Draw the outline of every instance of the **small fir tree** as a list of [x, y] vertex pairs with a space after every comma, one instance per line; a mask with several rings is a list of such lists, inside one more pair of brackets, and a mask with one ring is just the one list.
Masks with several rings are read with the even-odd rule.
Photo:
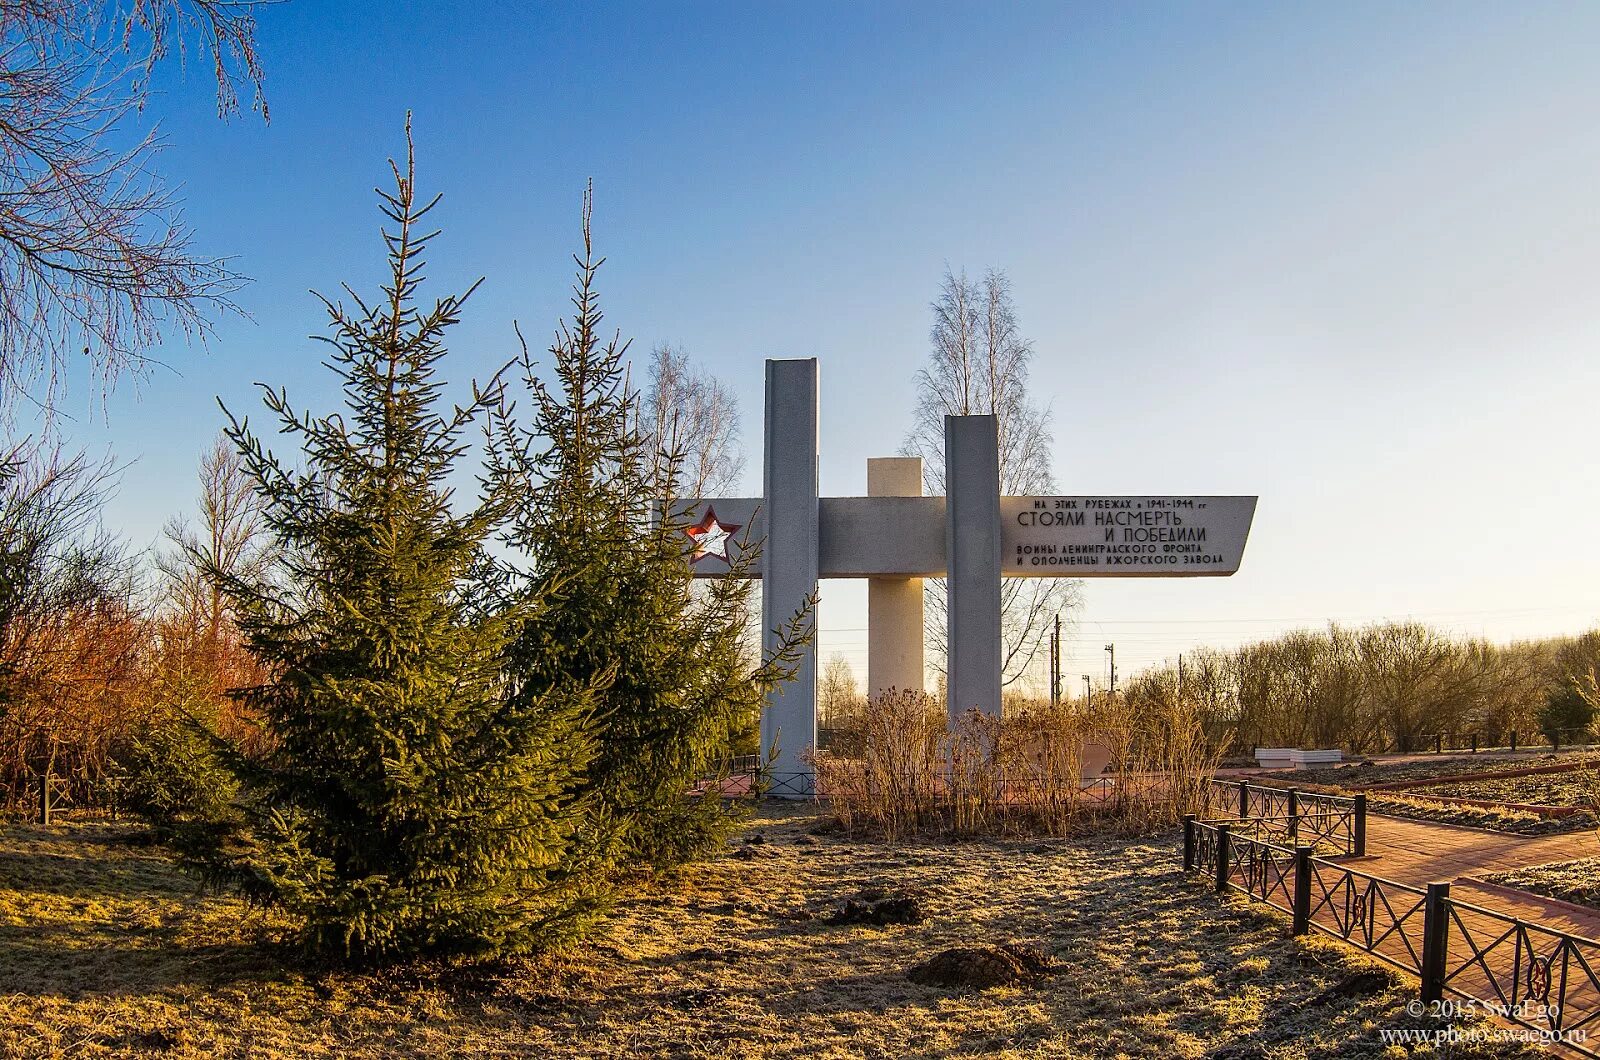
[[1537, 714], [1541, 731], [1554, 743], [1582, 741], [1595, 719], [1596, 707], [1587, 695], [1579, 678], [1569, 677], [1566, 681], [1548, 690], [1545, 701]]
[[266, 390], [266, 405], [303, 450], [303, 470], [282, 462], [231, 412], [229, 433], [265, 501], [265, 522], [282, 555], [272, 576], [250, 580], [216, 570], [253, 650], [276, 676], [242, 695], [266, 729], [268, 751], [256, 758], [232, 758], [246, 802], [250, 841], [231, 849], [230, 869], [256, 893], [300, 916], [312, 951], [369, 960], [427, 951], [494, 953], [521, 950], [578, 927], [599, 896], [574, 843], [584, 806], [573, 794], [595, 750], [588, 683], [561, 675], [511, 695], [503, 660], [514, 635], [538, 619], [539, 594], [524, 591], [509, 606], [500, 598], [483, 545], [507, 513], [507, 498], [495, 488], [465, 515], [452, 511], [449, 479], [468, 449], [462, 434], [502, 397], [498, 378], [463, 406], [446, 406], [436, 370], [445, 353], [444, 338], [471, 292], [418, 306], [423, 251], [435, 234], [419, 235], [419, 222], [438, 200], [417, 206], [409, 124], [406, 167], [393, 166], [397, 190], [381, 194], [390, 279], [371, 305], [345, 287], [355, 309], [323, 299], [331, 324], [329, 365], [341, 380], [346, 411], [318, 417], [292, 410], [285, 393]]
[[603, 317], [594, 280], [603, 261], [594, 254], [590, 228], [591, 198], [586, 192], [583, 210], [583, 251], [576, 261], [572, 322], [560, 324], [549, 351], [553, 380], [545, 384], [525, 343], [519, 368], [532, 406], [532, 425], [523, 429], [507, 415], [498, 417], [493, 448], [496, 471], [519, 499], [506, 540], [530, 558], [521, 593], [545, 604], [522, 621], [511, 656], [519, 696], [544, 696], [576, 677], [600, 684], [597, 713], [599, 750], [585, 787], [623, 862], [670, 866], [721, 842], [735, 817], [719, 798], [696, 796], [697, 782], [715, 772], [736, 735], [752, 726], [770, 685], [791, 672], [800, 646], [809, 636], [809, 600], [783, 629], [779, 649], [760, 661], [751, 653], [746, 635], [750, 582], [739, 576], [755, 552], [748, 548], [731, 576], [693, 593], [684, 521], [673, 512], [681, 454], [652, 452], [640, 427], [639, 396], [628, 384], [627, 342], [600, 334]]

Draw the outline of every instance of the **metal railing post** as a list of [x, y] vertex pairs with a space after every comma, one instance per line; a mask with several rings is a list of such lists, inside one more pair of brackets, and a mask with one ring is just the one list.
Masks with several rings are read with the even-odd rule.
[[1299, 824], [1299, 792], [1294, 789], [1288, 791], [1287, 803], [1288, 823], [1288, 836], [1290, 843], [1294, 843], [1298, 838]]
[[1245, 820], [1249, 819], [1249, 782], [1243, 780], [1239, 782], [1239, 809], [1238, 816], [1240, 820]]
[[1352, 854], [1358, 857], [1366, 855], [1367, 829], [1367, 797], [1365, 793], [1357, 793], [1354, 797], [1354, 803], [1352, 827]]
[[1226, 824], [1219, 824], [1215, 827], [1216, 835], [1216, 856], [1215, 889], [1218, 893], [1226, 891], [1230, 875], [1231, 847], [1230, 826]]
[[1310, 924], [1312, 862], [1312, 847], [1297, 846], [1294, 851], [1295, 874], [1294, 882], [1292, 918], [1292, 935], [1302, 935], [1308, 933]]
[[1446, 882], [1434, 882], [1427, 885], [1424, 903], [1423, 943], [1420, 973], [1421, 982], [1420, 999], [1425, 1005], [1442, 1000], [1446, 971], [1450, 908], [1450, 884]]
[[1195, 826], [1196, 816], [1192, 814], [1185, 814], [1183, 821], [1183, 868], [1185, 872], [1192, 871], [1194, 866], [1195, 850]]

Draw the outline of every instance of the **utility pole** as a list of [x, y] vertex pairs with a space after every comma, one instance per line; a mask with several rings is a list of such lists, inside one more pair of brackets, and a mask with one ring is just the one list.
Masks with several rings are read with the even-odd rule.
[[1113, 698], [1116, 690], [1116, 681], [1115, 648], [1114, 643], [1105, 645], [1105, 649], [1108, 653], [1110, 657], [1110, 670], [1109, 693]]
[[1051, 705], [1055, 706], [1059, 701], [1059, 690], [1056, 675], [1057, 664], [1056, 655], [1056, 644], [1052, 635], [1049, 640], [1049, 650], [1048, 654], [1050, 699]]
[[1178, 698], [1181, 704], [1182, 693], [1183, 673], [1183, 654], [1179, 653], [1177, 659], [1177, 669], [1176, 692]]
[[1086, 708], [1092, 706], [1092, 688], [1090, 675], [1082, 674], [1082, 678], [1084, 685], [1084, 696]]
[[1055, 674], [1056, 668], [1055, 652], [1056, 647], [1053, 639], [1047, 639], [1047, 663], [1049, 690], [1048, 694], [1050, 703], [1054, 706], [1058, 699], [1058, 691]]
[[1058, 706], [1064, 696], [1064, 682], [1062, 670], [1061, 622], [1059, 612], [1055, 617], [1052, 644], [1052, 664], [1051, 669], [1052, 703]]

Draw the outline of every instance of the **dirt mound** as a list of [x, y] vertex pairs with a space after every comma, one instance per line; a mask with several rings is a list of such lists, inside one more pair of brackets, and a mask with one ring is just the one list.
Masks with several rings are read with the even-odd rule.
[[839, 925], [875, 925], [879, 926], [920, 924], [927, 918], [922, 899], [918, 893], [906, 889], [892, 892], [866, 891], [856, 897], [846, 899], [838, 905], [828, 919], [829, 923]]
[[1325, 1005], [1341, 1000], [1378, 994], [1393, 987], [1398, 981], [1396, 976], [1386, 970], [1372, 969], [1353, 973], [1314, 996], [1306, 1003], [1311, 1006]]
[[999, 986], [1035, 984], [1051, 972], [1054, 963], [1037, 947], [1018, 944], [1007, 944], [1002, 946], [967, 946], [948, 949], [910, 968], [906, 974], [911, 981], [924, 985], [948, 988], [985, 989]]

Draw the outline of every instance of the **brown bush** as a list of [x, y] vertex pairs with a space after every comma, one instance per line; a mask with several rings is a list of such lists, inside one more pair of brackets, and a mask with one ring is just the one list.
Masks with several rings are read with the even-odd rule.
[[[1009, 703], [1002, 718], [971, 711], [950, 722], [938, 702], [921, 692], [894, 690], [874, 698], [860, 717], [860, 753], [820, 752], [813, 755], [819, 791], [830, 813], [845, 829], [892, 839], [912, 834], [993, 835], [1068, 835], [1103, 829], [1138, 830], [1175, 822], [1186, 812], [1198, 812], [1222, 750], [1207, 741], [1199, 712], [1176, 698], [1135, 715], [1125, 700], [1109, 698], [1093, 713], [1040, 703]], [[1085, 763], [1110, 756], [1107, 772], [1085, 777]]]

